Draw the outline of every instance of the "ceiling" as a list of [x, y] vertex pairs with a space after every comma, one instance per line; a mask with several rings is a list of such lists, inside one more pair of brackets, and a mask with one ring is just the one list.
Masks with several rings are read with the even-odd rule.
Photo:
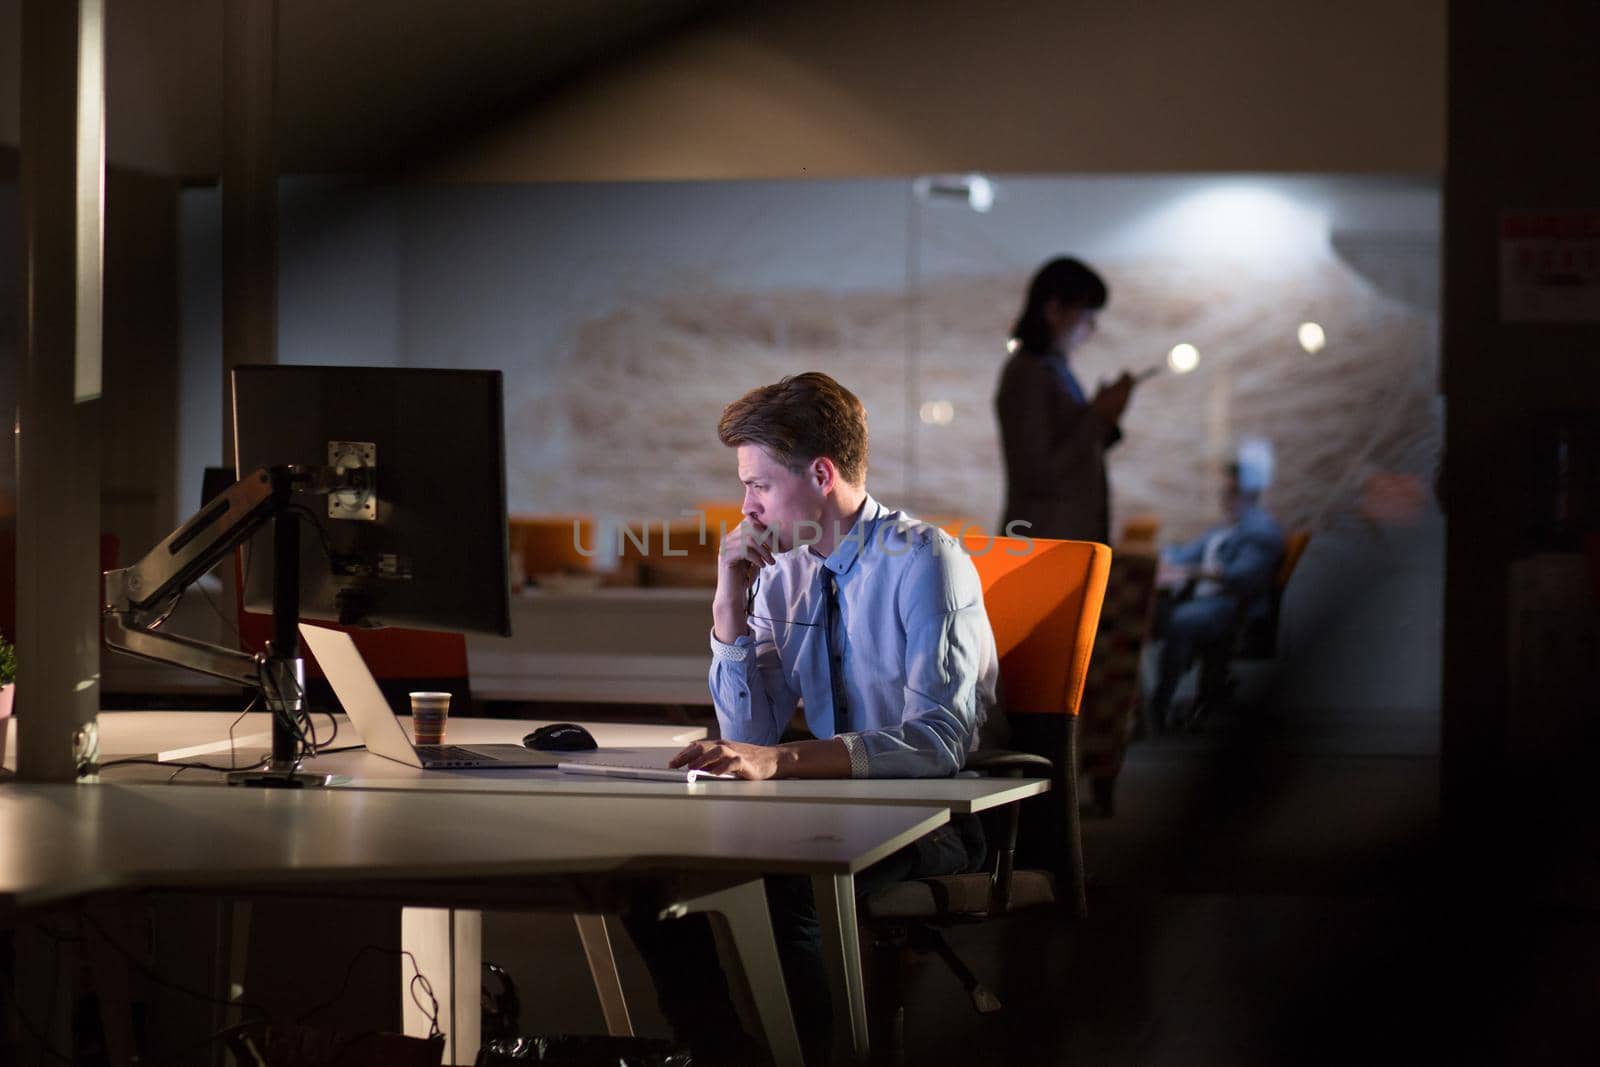
[[609, 59], [724, 5], [720, 0], [387, 0], [278, 0], [278, 126], [281, 168], [284, 172], [371, 169], [401, 165], [418, 150], [488, 123], [590, 65]]
[[[393, 170], [520, 107], [595, 64], [605, 63], [732, 5], [729, 0], [276, 0], [276, 120], [278, 169], [285, 174]], [[106, 0], [108, 151], [113, 164], [203, 180], [220, 171], [223, 124], [224, 14], [230, 3], [268, 3], [272, 0]], [[19, 131], [22, 0], [0, 0], [0, 144], [18, 144]]]
[[[1312, 0], [1160, 0], [1133, 5], [1111, 0], [1010, 0], [987, 9], [963, 0], [348, 0], [103, 0], [107, 19], [108, 157], [113, 165], [207, 183], [220, 173], [224, 130], [225, 12], [276, 10], [275, 169], [282, 174], [368, 173], [444, 180], [495, 181], [897, 175], [983, 169], [1024, 173], [1244, 171], [1439, 173], [1444, 159], [1444, 0], [1346, 0], [1335, 8]], [[0, 0], [0, 148], [19, 141], [21, 4], [72, 0]]]

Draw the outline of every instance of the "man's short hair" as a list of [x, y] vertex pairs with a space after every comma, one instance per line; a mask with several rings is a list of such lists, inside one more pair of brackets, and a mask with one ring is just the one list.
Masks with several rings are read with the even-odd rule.
[[814, 459], [827, 456], [834, 464], [841, 478], [850, 485], [862, 485], [867, 468], [868, 439], [865, 409], [857, 397], [825, 373], [809, 372], [784, 378], [777, 383], [753, 389], [725, 408], [717, 429], [724, 446], [758, 445], [793, 473], [798, 474]]

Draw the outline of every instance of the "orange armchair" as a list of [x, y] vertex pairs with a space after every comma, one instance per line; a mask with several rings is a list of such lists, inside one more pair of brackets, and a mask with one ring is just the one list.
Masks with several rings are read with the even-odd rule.
[[[1079, 716], [1111, 565], [1112, 550], [1103, 545], [1087, 542], [969, 536], [962, 541], [977, 567], [1000, 658], [1000, 694], [1014, 748], [1052, 761], [1052, 791], [1044, 805], [1032, 805], [1024, 815], [1020, 838], [1027, 844], [1024, 859], [1056, 873], [1064, 899], [1076, 914], [1086, 914], [1077, 793]], [[980, 756], [973, 765], [981, 769], [986, 760]]]
[[[872, 935], [879, 982], [873, 1001], [880, 1041], [898, 1047], [901, 1012], [898, 980], [906, 951], [934, 951], [953, 969], [980, 1013], [998, 1010], [1000, 1003], [950, 949], [936, 928], [994, 918], [1025, 907], [1060, 904], [1078, 917], [1087, 911], [1078, 809], [1076, 729], [1111, 560], [1109, 547], [1086, 542], [1014, 539], [976, 535], [960, 539], [978, 571], [1000, 659], [1000, 696], [1015, 751], [973, 753], [966, 765], [979, 773], [1050, 776], [1053, 790], [1030, 804], [1009, 806], [1003, 825], [986, 827], [994, 860], [989, 872], [927, 878], [888, 886], [862, 900], [861, 913]], [[1022, 858], [1046, 869], [1017, 869], [1020, 840], [1028, 842]]]
[[597, 552], [595, 525], [591, 515], [514, 515], [509, 518], [508, 544], [513, 566], [520, 564], [522, 575], [526, 580], [533, 580], [542, 575], [554, 573], [582, 573], [592, 570], [591, 557], [584, 554]]
[[1311, 534], [1308, 529], [1300, 528], [1292, 531], [1286, 536], [1283, 556], [1275, 577], [1275, 588], [1278, 593], [1286, 586], [1296, 567], [1308, 546]]

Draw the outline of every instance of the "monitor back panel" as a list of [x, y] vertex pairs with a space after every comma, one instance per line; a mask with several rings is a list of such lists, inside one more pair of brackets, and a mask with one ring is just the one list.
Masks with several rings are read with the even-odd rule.
[[[240, 475], [264, 466], [330, 466], [330, 444], [347, 441], [372, 447], [378, 502], [373, 520], [330, 516], [327, 495], [296, 493], [299, 522], [300, 616], [336, 622], [510, 635], [502, 381], [500, 372], [403, 368], [248, 365], [233, 369], [236, 452]], [[244, 585], [247, 610], [271, 611], [274, 562], [270, 525], [247, 544]]]

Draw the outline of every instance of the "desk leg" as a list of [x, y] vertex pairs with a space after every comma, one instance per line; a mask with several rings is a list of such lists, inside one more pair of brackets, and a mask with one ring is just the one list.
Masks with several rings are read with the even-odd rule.
[[574, 919], [604, 1016], [608, 1032], [612, 1036], [632, 1037], [634, 1033], [617, 969], [603, 915], [574, 914]]
[[[401, 945], [415, 956], [419, 970], [430, 980], [439, 1006], [438, 1026], [445, 1034], [444, 1063], [470, 1065], [476, 1061], [481, 1040], [481, 1002], [482, 914], [477, 911], [406, 907], [401, 912]], [[406, 1036], [428, 1037], [429, 1021], [427, 1013], [412, 1000], [410, 983], [413, 975], [408, 962], [402, 962], [401, 981], [403, 1031]], [[428, 999], [419, 990], [418, 995], [426, 1005]]]
[[79, 931], [74, 923], [70, 925], [59, 916], [47, 915], [24, 919], [12, 927], [16, 977], [27, 979], [14, 981], [15, 1000], [0, 1012], [0, 1027], [11, 1028], [13, 1010], [21, 1026], [16, 1036], [21, 1063], [77, 1062], [72, 1016], [73, 990], [79, 958], [72, 945]]
[[110, 1063], [136, 1063], [131, 994], [127, 960], [111, 946], [110, 938], [117, 937], [119, 945], [127, 940], [121, 936], [124, 914], [115, 906], [91, 906], [87, 912], [95, 921], [85, 932], [89, 963], [92, 969], [99, 1005], [107, 1058]]
[[835, 1018], [849, 1021], [849, 1050], [835, 1047], [843, 1062], [867, 1062], [870, 1052], [853, 875], [814, 875], [812, 882], [814, 899], [822, 926], [822, 940], [831, 973], [830, 987], [833, 995]]
[[720, 913], [725, 919], [773, 1060], [777, 1067], [803, 1067], [803, 1058], [789, 1004], [769, 915], [763, 881], [756, 880], [681, 902], [668, 909], [664, 917], [676, 917], [693, 912]]
[[218, 928], [220, 947], [217, 970], [213, 979], [213, 996], [227, 1002], [227, 1007], [220, 1009], [220, 1029], [239, 1025], [243, 1020], [243, 1009], [239, 1002], [244, 993], [253, 907], [249, 901], [225, 900], [218, 905]]

